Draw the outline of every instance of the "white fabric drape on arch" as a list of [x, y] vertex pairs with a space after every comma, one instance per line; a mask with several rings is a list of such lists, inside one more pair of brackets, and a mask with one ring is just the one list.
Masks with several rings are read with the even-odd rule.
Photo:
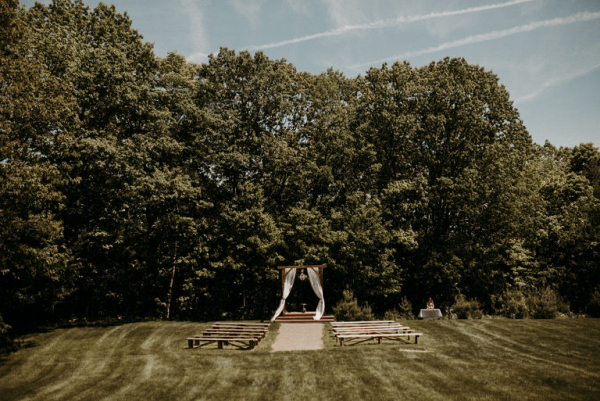
[[320, 320], [320, 319], [324, 313], [325, 308], [323, 290], [320, 277], [318, 272], [318, 268], [307, 268], [310, 283], [313, 290], [319, 299], [319, 302], [316, 309], [316, 313], [313, 319], [316, 320]]
[[296, 269], [288, 268], [283, 270], [282, 274], [285, 274], [284, 285], [282, 297], [280, 304], [274, 315], [270, 321], [274, 321], [282, 312], [285, 306], [285, 302], [291, 291], [294, 281], [296, 273]]

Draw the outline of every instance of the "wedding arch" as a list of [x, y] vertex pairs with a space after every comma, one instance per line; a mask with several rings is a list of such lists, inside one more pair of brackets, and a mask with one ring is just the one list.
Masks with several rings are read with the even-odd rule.
[[[306, 265], [304, 266], [278, 266], [281, 272], [282, 286], [282, 298], [279, 306], [271, 320], [274, 321], [285, 309], [286, 300], [290, 293], [296, 277], [296, 273], [298, 269], [305, 269], [308, 275], [308, 279], [315, 294], [319, 299], [315, 315], [312, 319], [316, 320], [320, 320], [324, 313], [325, 309], [323, 290], [323, 270], [327, 265]], [[301, 271], [301, 278], [304, 273]]]

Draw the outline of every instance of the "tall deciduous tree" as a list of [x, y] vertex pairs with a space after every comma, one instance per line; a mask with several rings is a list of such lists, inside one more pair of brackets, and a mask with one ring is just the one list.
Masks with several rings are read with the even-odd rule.
[[443, 305], [459, 293], [478, 298], [489, 312], [494, 297], [509, 289], [548, 286], [560, 291], [578, 311], [586, 309], [586, 298], [596, 290], [600, 210], [598, 203], [599, 150], [589, 143], [568, 150], [533, 146], [508, 93], [494, 74], [462, 59], [446, 59], [416, 69], [406, 62], [371, 69], [363, 76], [349, 78], [332, 69], [317, 75], [298, 71], [286, 60], [271, 60], [263, 54], [222, 50], [200, 66], [175, 53], [157, 59], [126, 15], [102, 3], [92, 9], [79, 0], [59, 0], [20, 10], [16, 1], [2, 0], [0, 87], [0, 264], [0, 312], [11, 322], [34, 320], [27, 311], [50, 317], [53, 304], [65, 315], [91, 318], [123, 316], [160, 316], [170, 318], [267, 317], [277, 304], [278, 264], [328, 263], [325, 297], [328, 305], [340, 298], [347, 285], [378, 314], [395, 307], [405, 295], [417, 306], [432, 295]]
[[0, 155], [0, 304], [0, 313], [18, 329], [52, 319], [55, 306], [69, 290], [69, 278], [67, 267], [69, 253], [64, 244], [62, 222], [57, 216], [64, 208], [64, 198], [59, 189], [63, 180], [57, 167], [48, 156], [65, 129], [77, 122], [73, 112], [77, 107], [69, 92], [69, 86], [60, 79], [51, 75], [39, 60], [30, 58], [20, 51], [23, 43], [29, 40], [31, 33], [24, 21], [24, 13], [18, 9], [18, 2], [1, 1], [2, 20], [0, 32]]
[[449, 301], [456, 292], [465, 290], [483, 299], [502, 284], [501, 266], [491, 264], [490, 252], [505, 252], [493, 248], [503, 241], [508, 246], [511, 232], [498, 233], [498, 229], [506, 224], [507, 209], [515, 205], [503, 203], [518, 178], [532, 143], [507, 92], [495, 75], [460, 59], [446, 59], [415, 70], [406, 63], [370, 70], [366, 76], [366, 90], [359, 114], [362, 129], [370, 140], [375, 151], [373, 163], [381, 163], [377, 180], [377, 189], [388, 191], [403, 188], [417, 190], [419, 195], [413, 203], [413, 209], [398, 215], [397, 219], [408, 218], [407, 224], [417, 235], [418, 249], [412, 254], [407, 271], [413, 299], [423, 301], [428, 292]]

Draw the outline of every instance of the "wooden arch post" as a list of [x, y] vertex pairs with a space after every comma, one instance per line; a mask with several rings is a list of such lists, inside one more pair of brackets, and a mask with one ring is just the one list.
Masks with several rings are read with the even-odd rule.
[[[284, 270], [289, 269], [306, 269], [310, 268], [317, 269], [320, 280], [321, 288], [323, 288], [324, 281], [323, 278], [323, 269], [327, 267], [326, 265], [303, 265], [299, 266], [278, 266], [278, 269], [281, 270], [281, 275], [282, 295], [284, 291], [285, 276], [286, 277], [288, 273]], [[287, 312], [285, 308], [286, 308], [284, 303], [283, 313]]]

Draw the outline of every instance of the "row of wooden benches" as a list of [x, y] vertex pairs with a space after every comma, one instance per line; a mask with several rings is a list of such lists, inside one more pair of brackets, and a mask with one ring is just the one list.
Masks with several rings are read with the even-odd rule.
[[[417, 345], [422, 334], [415, 332], [410, 327], [397, 323], [392, 320], [381, 320], [377, 321], [341, 322], [331, 322], [332, 332], [340, 346], [353, 345], [372, 340], [376, 340], [379, 345], [384, 339], [397, 340], [409, 343], [413, 341]], [[244, 349], [252, 349], [268, 334], [269, 323], [253, 323], [219, 322], [204, 330], [202, 334], [187, 338], [189, 348], [199, 348], [217, 342], [218, 349], [222, 349], [224, 345], [230, 345]]]
[[417, 344], [422, 333], [417, 333], [409, 327], [395, 322], [391, 320], [380, 320], [378, 321], [340, 322], [331, 322], [332, 332], [340, 346], [349, 345], [353, 345], [372, 340], [376, 340], [378, 344], [382, 343], [383, 339], [397, 340], [409, 343], [413, 341]]
[[199, 348], [216, 342], [219, 349], [223, 349], [223, 345], [230, 345], [244, 349], [252, 349], [265, 337], [268, 332], [269, 323], [233, 323], [222, 322], [216, 323], [208, 329], [205, 329], [201, 335], [197, 335], [193, 337], [187, 338], [188, 344], [188, 348]]

